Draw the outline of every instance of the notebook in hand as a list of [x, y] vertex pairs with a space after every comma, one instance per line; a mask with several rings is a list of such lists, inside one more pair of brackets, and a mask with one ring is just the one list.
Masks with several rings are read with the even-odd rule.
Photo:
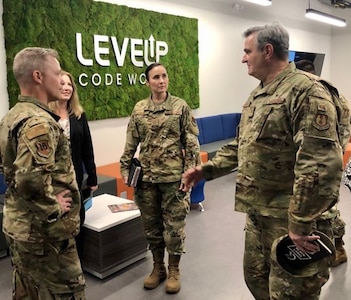
[[137, 158], [133, 158], [129, 171], [128, 181], [128, 185], [132, 187], [136, 187], [138, 183], [141, 178], [141, 171], [142, 171], [140, 162]]

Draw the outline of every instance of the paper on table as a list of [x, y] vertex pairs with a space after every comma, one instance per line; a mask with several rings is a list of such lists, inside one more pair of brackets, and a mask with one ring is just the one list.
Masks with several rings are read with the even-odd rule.
[[108, 205], [108, 206], [112, 213], [119, 212], [128, 211], [132, 210], [136, 210], [138, 209], [137, 205], [133, 202], [129, 202], [131, 203], [112, 204]]

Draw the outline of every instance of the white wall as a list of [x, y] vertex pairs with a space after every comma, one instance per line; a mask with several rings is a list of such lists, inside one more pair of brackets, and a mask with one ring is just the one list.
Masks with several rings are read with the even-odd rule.
[[331, 77], [341, 93], [347, 98], [351, 106], [351, 59], [350, 55], [351, 51], [351, 38], [350, 34], [344, 34], [342, 35], [333, 36], [332, 41], [332, 55], [331, 73]]
[[[237, 15], [216, 13], [192, 7], [179, 5], [158, 0], [111, 0], [106, 2], [165, 13], [199, 19], [199, 54], [200, 68], [199, 72], [200, 92], [200, 108], [193, 111], [194, 115], [198, 117], [230, 112], [240, 112], [243, 103], [252, 89], [258, 84], [257, 80], [248, 76], [246, 66], [241, 63], [243, 45], [242, 32], [250, 26], [262, 24], [262, 16], [260, 16], [260, 22], [248, 19], [242, 19]], [[96, 121], [89, 122], [92, 135], [97, 166], [119, 160], [124, 148], [126, 127], [129, 118], [121, 118]], [[287, 27], [290, 33], [290, 49], [313, 52], [326, 53], [322, 74], [326, 79], [330, 79], [331, 51], [331, 37], [329, 33], [323, 34], [312, 33], [299, 27], [295, 28]], [[0, 67], [3, 71], [3, 77], [0, 83], [0, 95], [7, 95], [6, 88], [5, 52], [2, 38], [0, 44]], [[0, 99], [0, 118], [8, 109], [8, 100], [5, 96]], [[0, 35], [4, 34], [2, 25]], [[277, 18], [281, 22], [284, 26], [284, 21]], [[266, 22], [271, 22], [268, 16]], [[168, 65], [168, 69], [173, 67]]]
[[0, 95], [2, 95], [0, 99], [0, 119], [2, 118], [4, 114], [8, 111], [9, 107], [7, 87], [7, 81], [6, 60], [6, 54], [5, 49], [4, 32], [3, 21], [2, 17], [3, 13], [3, 3], [1, 0], [0, 7], [1, 22], [0, 29], [0, 82]]

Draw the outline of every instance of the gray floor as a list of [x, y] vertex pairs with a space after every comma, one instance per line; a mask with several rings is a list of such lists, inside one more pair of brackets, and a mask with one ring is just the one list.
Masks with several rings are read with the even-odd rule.
[[[142, 260], [119, 272], [103, 280], [98, 279], [88, 274], [86, 276], [88, 286], [86, 292], [88, 300], [124, 300], [159, 299], [194, 300], [249, 300], [253, 298], [245, 286], [242, 273], [242, 263], [244, 236], [243, 228], [244, 224], [244, 215], [233, 211], [234, 201], [234, 186], [235, 174], [231, 174], [205, 184], [206, 199], [204, 203], [205, 211], [192, 210], [187, 220], [187, 235], [186, 244], [187, 252], [181, 260], [181, 271], [182, 289], [177, 295], [167, 295], [164, 290], [164, 284], [151, 291], [143, 290], [143, 278], [151, 270], [152, 262], [150, 253]], [[328, 283], [323, 287], [321, 300], [346, 300], [351, 298], [351, 277], [347, 263], [333, 269]], [[0, 262], [0, 300], [11, 299], [11, 268], [9, 258], [2, 258]], [[340, 208], [343, 219], [351, 225], [351, 197], [346, 188], [341, 187], [341, 195]], [[351, 255], [351, 231], [348, 226], [345, 238], [347, 251]]]

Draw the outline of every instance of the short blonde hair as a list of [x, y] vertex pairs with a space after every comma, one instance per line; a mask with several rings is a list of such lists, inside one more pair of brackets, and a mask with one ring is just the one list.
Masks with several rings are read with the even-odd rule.
[[47, 57], [51, 56], [58, 59], [58, 54], [56, 50], [50, 48], [32, 47], [28, 47], [23, 49], [16, 54], [14, 58], [13, 65], [13, 71], [15, 78], [19, 85], [27, 85], [32, 83], [32, 73], [36, 70], [43, 71], [43, 66], [47, 58]]

